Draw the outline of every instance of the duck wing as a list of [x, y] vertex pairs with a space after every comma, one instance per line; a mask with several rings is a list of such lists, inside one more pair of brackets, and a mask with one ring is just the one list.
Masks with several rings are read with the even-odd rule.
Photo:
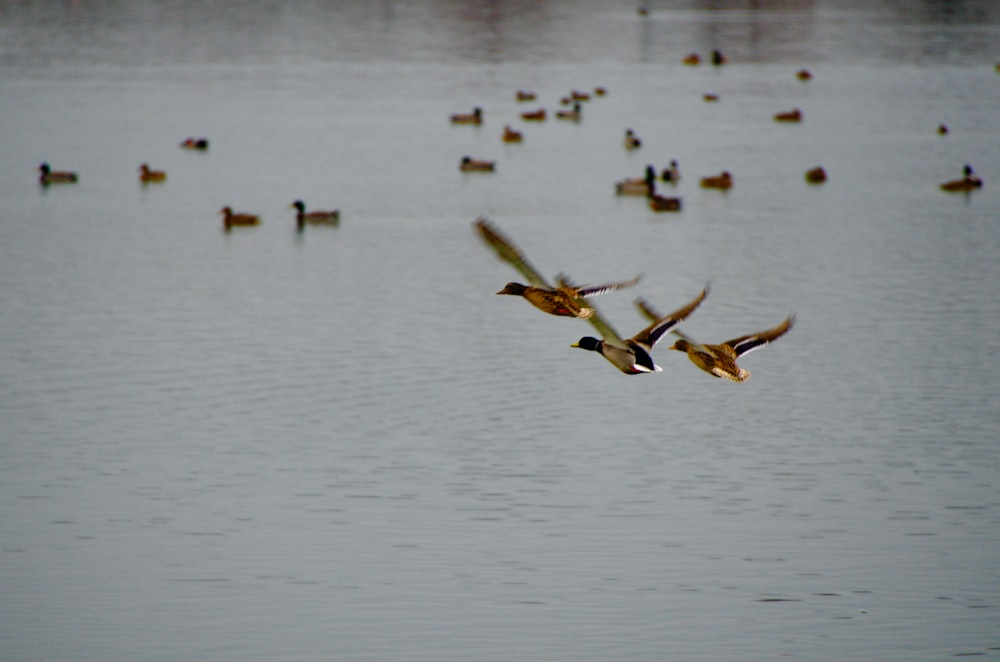
[[738, 358], [773, 341], [787, 333], [793, 327], [795, 320], [795, 316], [790, 314], [782, 323], [775, 327], [767, 330], [743, 336], [726, 341], [723, 344], [731, 347]]
[[501, 259], [509, 263], [527, 279], [531, 285], [551, 289], [551, 287], [543, 276], [530, 263], [524, 255], [494, 224], [484, 217], [475, 219], [473, 226], [483, 241], [494, 250]]
[[711, 288], [707, 285], [693, 300], [665, 316], [657, 316], [651, 306], [641, 298], [636, 301], [637, 307], [648, 317], [653, 320], [651, 324], [634, 336], [632, 340], [647, 347], [652, 348], [666, 332], [672, 329], [696, 310], [707, 296]]
[[577, 289], [578, 298], [587, 298], [611, 292], [620, 289], [628, 288], [637, 284], [641, 278], [641, 275], [638, 275], [631, 280], [592, 286], [583, 286]]

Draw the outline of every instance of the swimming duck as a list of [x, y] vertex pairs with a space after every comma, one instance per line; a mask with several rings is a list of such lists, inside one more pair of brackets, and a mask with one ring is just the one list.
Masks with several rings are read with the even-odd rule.
[[780, 122], [801, 122], [802, 118], [802, 110], [796, 108], [789, 111], [779, 112], [774, 115], [774, 120]]
[[218, 213], [222, 214], [224, 226], [227, 231], [236, 226], [253, 226], [258, 225], [261, 221], [260, 217], [254, 214], [244, 213], [234, 213], [231, 207], [227, 206], [220, 209]]
[[460, 164], [460, 171], [465, 172], [493, 172], [495, 169], [495, 162], [492, 161], [478, 160], [473, 159], [469, 156], [464, 156]]
[[579, 122], [582, 116], [581, 104], [577, 101], [573, 106], [573, 110], [560, 110], [556, 112], [556, 118], [561, 119]]
[[317, 210], [306, 212], [306, 208], [304, 202], [300, 200], [296, 200], [289, 206], [296, 209], [296, 220], [299, 228], [302, 229], [306, 223], [311, 224], [339, 224], [339, 210]]
[[703, 177], [700, 181], [700, 186], [704, 188], [730, 189], [733, 185], [733, 179], [731, 174], [727, 171], [723, 171], [720, 175]]
[[805, 172], [805, 181], [812, 184], [819, 184], [825, 182], [827, 178], [826, 172], [822, 166], [818, 166]]
[[683, 58], [682, 63], [686, 65], [693, 66], [700, 64], [700, 56], [696, 53], [692, 52]]
[[652, 195], [654, 191], [656, 174], [652, 165], [647, 165], [644, 178], [629, 178], [615, 182], [615, 189], [617, 194], [622, 195]]
[[728, 57], [719, 50], [717, 49], [712, 51], [712, 65], [722, 65], [728, 62]]
[[649, 197], [649, 205], [652, 210], [658, 212], [672, 212], [681, 211], [682, 205], [682, 199], [679, 197], [670, 197], [654, 194]]
[[572, 90], [570, 96], [571, 99], [575, 101], [588, 101], [591, 99], [591, 95], [589, 93], [576, 90]]
[[536, 110], [523, 112], [520, 115], [523, 120], [528, 121], [545, 121], [547, 116], [545, 109], [540, 108]]
[[452, 114], [450, 118], [452, 124], [470, 124], [479, 125], [483, 122], [482, 111], [480, 107], [474, 108], [472, 113], [466, 113]]
[[151, 170], [148, 165], [148, 164], [144, 163], [139, 166], [140, 173], [139, 178], [142, 183], [149, 183], [162, 182], [166, 180], [167, 176], [165, 171], [159, 171]]
[[801, 81], [807, 81], [812, 79], [812, 73], [807, 69], [801, 69], [796, 73], [796, 77]]
[[581, 339], [571, 347], [597, 352], [623, 373], [630, 375], [662, 371], [654, 362], [650, 353], [656, 344], [666, 332], [672, 329], [697, 309], [709, 292], [707, 285], [700, 294], [687, 304], [666, 316], [658, 318], [631, 338], [623, 339], [596, 311], [588, 320], [598, 331], [602, 339], [586, 336]]
[[502, 140], [506, 143], [519, 143], [523, 141], [523, 135], [521, 132], [511, 129], [510, 125], [505, 125]]
[[719, 101], [719, 95], [715, 93], [703, 93], [703, 100], [707, 102], [715, 102]]
[[664, 182], [678, 183], [681, 177], [677, 160], [671, 160], [669, 166], [662, 171], [661, 177]]
[[474, 222], [474, 227], [482, 240], [496, 252], [500, 258], [509, 263], [527, 278], [529, 285], [511, 282], [495, 294], [520, 296], [539, 309], [551, 315], [573, 317], [588, 319], [593, 313], [593, 309], [583, 303], [584, 299], [635, 285], [641, 277], [637, 276], [629, 281], [592, 286], [577, 287], [570, 285], [551, 286], [527, 260], [517, 247], [488, 220], [481, 217]]
[[47, 162], [42, 162], [38, 168], [40, 184], [45, 185], [63, 183], [75, 183], [79, 180], [77, 172], [65, 171], [53, 171]]
[[942, 123], [938, 126], [937, 133], [940, 135], [947, 135], [949, 132], [948, 126]]
[[521, 90], [516, 91], [516, 101], [521, 102], [534, 101], [537, 97], [536, 93], [529, 91]]
[[624, 140], [624, 146], [626, 150], [633, 150], [641, 147], [641, 139], [634, 133], [633, 129], [630, 128], [626, 130]]
[[[720, 344], [708, 345], [700, 344], [676, 329], [672, 331], [679, 339], [668, 349], [687, 353], [692, 363], [713, 376], [737, 382], [745, 382], [750, 376], [750, 372], [736, 364], [736, 360], [747, 353], [768, 344], [787, 333], [794, 324], [795, 316], [791, 315], [774, 328], [732, 339]], [[646, 310], [649, 306], [643, 306]]]
[[967, 191], [971, 191], [975, 189], [982, 188], [983, 184], [981, 179], [975, 174], [971, 165], [967, 164], [963, 167], [964, 176], [962, 179], [954, 180], [940, 184], [940, 189], [951, 192]]
[[181, 142], [180, 146], [185, 149], [196, 150], [200, 150], [204, 151], [208, 149], [209, 143], [208, 139], [204, 138], [196, 138], [190, 137]]
[[597, 96], [602, 97], [607, 95], [607, 89], [602, 86], [598, 86], [594, 88], [594, 95]]

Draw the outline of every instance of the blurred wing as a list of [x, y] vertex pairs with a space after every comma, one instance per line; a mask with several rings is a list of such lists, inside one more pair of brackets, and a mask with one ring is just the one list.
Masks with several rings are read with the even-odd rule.
[[[615, 345], [622, 348], [628, 348], [627, 344], [612, 326], [606, 322], [596, 307], [590, 302], [583, 303], [581, 299], [577, 301], [583, 306], [589, 308], [594, 312], [586, 321], [592, 325], [602, 339]], [[569, 280], [568, 276], [561, 275], [557, 278], [559, 287], [575, 289], [574, 284]]]
[[779, 325], [771, 329], [753, 334], [739, 337], [725, 342], [724, 344], [730, 346], [735, 352], [738, 357], [742, 356], [771, 342], [784, 335], [794, 326], [795, 315], [791, 315]]
[[503, 235], [497, 227], [484, 217], [480, 217], [472, 224], [483, 241], [494, 250], [501, 259], [509, 263], [527, 279], [531, 285], [538, 287], [551, 288], [543, 276], [529, 263], [525, 257], [508, 238]]
[[641, 278], [641, 275], [638, 275], [631, 280], [613, 283], [609, 283], [595, 286], [584, 286], [579, 288], [578, 293], [579, 297], [583, 298], [587, 298], [611, 292], [620, 289], [628, 288], [637, 284]]
[[[702, 292], [688, 303], [667, 315], [659, 318], [651, 317], [654, 321], [633, 338], [633, 340], [652, 348], [666, 332], [670, 330], [694, 312], [708, 295], [710, 288], [706, 285]], [[641, 298], [635, 302], [644, 315], [650, 316], [656, 312]]]

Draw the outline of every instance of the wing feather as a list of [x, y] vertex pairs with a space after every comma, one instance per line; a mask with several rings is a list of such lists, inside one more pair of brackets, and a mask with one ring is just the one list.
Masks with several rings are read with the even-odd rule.
[[527, 259], [524, 255], [494, 224], [484, 217], [480, 217], [475, 220], [473, 225], [482, 240], [495, 251], [500, 258], [510, 264], [526, 278], [530, 284], [537, 287], [552, 288], [540, 273]]
[[738, 357], [742, 356], [773, 341], [787, 333], [793, 327], [795, 320], [795, 315], [790, 315], [780, 324], [773, 328], [753, 334], [742, 336], [722, 343], [732, 348]]

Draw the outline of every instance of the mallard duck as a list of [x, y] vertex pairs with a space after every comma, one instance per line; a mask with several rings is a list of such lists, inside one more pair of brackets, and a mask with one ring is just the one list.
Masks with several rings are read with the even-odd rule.
[[626, 130], [624, 140], [624, 146], [626, 150], [633, 150], [641, 147], [641, 139], [634, 133], [633, 129], [630, 128]]
[[715, 93], [703, 93], [703, 100], [706, 102], [715, 102], [719, 101], [719, 95]]
[[[716, 377], [727, 379], [736, 382], [743, 382], [750, 378], [750, 372], [738, 366], [736, 360], [747, 353], [771, 342], [787, 333], [796, 321], [794, 315], [790, 315], [779, 325], [771, 329], [743, 336], [714, 345], [701, 345], [675, 328], [672, 332], [679, 338], [669, 349], [686, 353], [692, 362], [701, 369]], [[640, 302], [640, 309], [649, 317], [655, 314], [644, 302]]]
[[733, 179], [731, 174], [727, 171], [723, 171], [720, 175], [714, 176], [707, 176], [700, 179], [700, 186], [704, 188], [730, 189], [733, 185]]
[[168, 176], [165, 171], [150, 170], [148, 164], [144, 163], [139, 166], [140, 173], [139, 178], [142, 183], [149, 183], [164, 182]]
[[254, 226], [260, 224], [261, 220], [258, 215], [246, 213], [234, 213], [231, 207], [227, 206], [220, 209], [218, 213], [222, 214], [224, 226], [227, 231], [236, 226]]
[[464, 156], [460, 164], [460, 171], [465, 172], [493, 172], [495, 169], [495, 162], [491, 161], [479, 160], [473, 159], [469, 156]]
[[521, 118], [526, 121], [545, 121], [547, 116], [545, 109], [541, 108], [533, 111], [529, 111], [523, 112], [520, 115]]
[[576, 90], [572, 90], [570, 94], [570, 98], [575, 101], [588, 101], [591, 99], [591, 95], [589, 93]]
[[581, 104], [577, 101], [573, 106], [573, 110], [560, 110], [556, 112], [556, 118], [561, 119], [579, 122], [582, 116]]
[[827, 174], [822, 166], [818, 166], [805, 172], [805, 181], [812, 184], [819, 184], [825, 182], [827, 179]]
[[707, 285], [701, 293], [686, 305], [671, 313], [654, 321], [638, 333], [630, 338], [624, 339], [603, 319], [595, 309], [594, 313], [588, 320], [598, 331], [602, 339], [585, 336], [571, 346], [586, 350], [598, 352], [621, 372], [631, 375], [663, 370], [654, 363], [650, 353], [656, 344], [666, 332], [672, 329], [697, 309], [709, 292]]
[[79, 178], [77, 172], [65, 171], [53, 171], [47, 162], [42, 162], [38, 168], [40, 184], [44, 185], [64, 183], [76, 183]]
[[712, 65], [722, 65], [728, 62], [728, 57], [719, 50], [717, 49], [712, 51]]
[[474, 226], [481, 239], [497, 253], [500, 258], [509, 263], [527, 278], [529, 285], [511, 282], [495, 294], [520, 296], [539, 309], [551, 315], [573, 317], [587, 319], [593, 314], [593, 309], [583, 303], [584, 299], [635, 285], [640, 280], [639, 275], [628, 281], [592, 286], [577, 287], [569, 285], [551, 286], [527, 260], [517, 247], [496, 228], [490, 221], [481, 217], [474, 222]]
[[801, 81], [807, 81], [812, 79], [812, 73], [807, 69], [801, 69], [796, 73], [796, 77]]
[[669, 166], [662, 171], [661, 176], [662, 180], [666, 182], [670, 182], [675, 184], [680, 181], [681, 177], [677, 160], [671, 160]]
[[502, 140], [506, 143], [519, 143], [523, 141], [523, 135], [521, 132], [511, 129], [510, 125], [505, 125]]
[[452, 114], [450, 118], [451, 123], [456, 124], [468, 124], [481, 125], [483, 120], [482, 111], [480, 107], [474, 108], [472, 113], [466, 113]]
[[[795, 316], [791, 315], [778, 326], [768, 330], [736, 338], [717, 345], [702, 345], [676, 329], [671, 332], [680, 338], [668, 349], [687, 353], [691, 361], [701, 369], [715, 376], [737, 382], [746, 381], [750, 376], [750, 372], [736, 365], [736, 359], [747, 353], [765, 345], [787, 333], [794, 324]], [[637, 308], [647, 319], [654, 320], [659, 319], [659, 314], [644, 300], [640, 298], [635, 301]]]
[[696, 53], [692, 52], [683, 58], [682, 63], [686, 65], [693, 66], [700, 64], [700, 56]]
[[300, 200], [296, 200], [289, 206], [296, 209], [296, 220], [300, 229], [306, 224], [335, 224], [339, 223], [339, 210], [316, 210], [307, 212], [304, 202]]
[[536, 93], [529, 91], [521, 90], [516, 91], [516, 101], [521, 102], [534, 101], [537, 97]]
[[602, 97], [607, 95], [607, 89], [602, 86], [598, 86], [594, 88], [594, 95], [597, 96]]
[[774, 120], [778, 122], [801, 122], [802, 118], [802, 111], [797, 108], [787, 111], [779, 112], [774, 115]]
[[179, 144], [182, 148], [192, 150], [199, 150], [204, 151], [208, 149], [209, 145], [208, 139], [204, 138], [197, 138], [189, 137]]
[[615, 182], [615, 190], [618, 195], [652, 195], [655, 189], [655, 181], [656, 175], [655, 170], [652, 165], [647, 165], [644, 178], [629, 178]]
[[947, 135], [949, 132], [948, 126], [942, 123], [938, 126], [937, 133], [940, 135]]
[[679, 197], [668, 197], [656, 194], [649, 196], [649, 205], [652, 210], [658, 212], [672, 212], [681, 211], [682, 205], [682, 199]]
[[975, 174], [971, 165], [967, 164], [963, 167], [964, 176], [962, 179], [954, 180], [940, 184], [940, 189], [951, 192], [971, 191], [975, 189], [982, 188], [983, 184], [981, 179]]

